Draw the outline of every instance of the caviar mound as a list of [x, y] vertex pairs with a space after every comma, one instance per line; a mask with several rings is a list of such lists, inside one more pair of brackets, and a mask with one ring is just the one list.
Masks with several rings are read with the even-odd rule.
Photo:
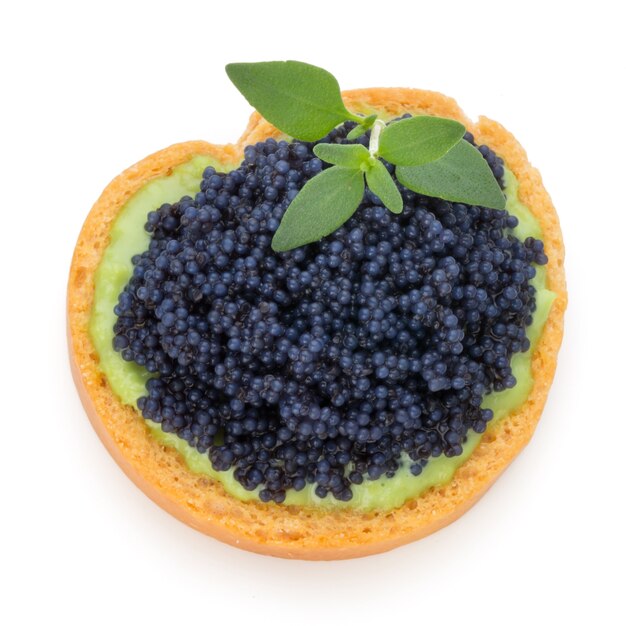
[[[542, 241], [514, 236], [518, 218], [503, 211], [443, 201], [402, 189], [404, 209], [396, 218], [368, 191], [356, 212], [343, 226], [320, 241], [285, 253], [274, 253], [269, 245], [286, 208], [306, 182], [324, 168], [309, 142], [268, 140], [245, 147], [242, 165], [224, 174], [206, 167], [197, 193], [149, 212], [144, 229], [151, 233], [149, 245], [132, 259], [133, 273], [117, 299], [114, 347], [124, 360], [146, 368], [152, 376], [137, 403], [143, 416], [210, 458], [214, 471], [233, 471], [234, 478], [249, 492], [258, 489], [261, 501], [286, 502], [287, 490], [301, 491], [311, 484], [317, 497], [351, 502], [354, 486], [383, 477], [392, 478], [405, 465], [414, 476], [421, 474], [431, 458], [460, 456], [470, 429], [481, 434], [494, 412], [481, 407], [484, 395], [516, 386], [510, 362], [513, 355], [531, 348], [525, 331], [536, 307], [533, 264], [546, 264]], [[339, 125], [317, 143], [344, 143], [355, 122]], [[479, 147], [496, 175], [504, 177], [504, 169], [488, 146]]]
[[99, 372], [86, 329], [94, 291], [92, 277], [106, 243], [110, 224], [126, 199], [149, 178], [167, 174], [168, 169], [196, 154], [208, 154], [234, 164], [242, 160], [242, 147], [278, 133], [255, 114], [237, 146], [219, 147], [199, 142], [178, 145], [156, 154], [124, 173], [109, 186], [92, 211], [81, 234], [72, 265], [69, 294], [69, 328], [76, 379], [95, 427], [123, 468], [153, 499], [194, 527], [242, 547], [271, 554], [301, 558], [344, 558], [378, 552], [423, 536], [454, 520], [483, 493], [529, 439], [542, 409], [554, 371], [566, 299], [563, 269], [563, 250], [557, 217], [536, 171], [529, 166], [521, 146], [497, 124], [482, 118], [477, 125], [469, 122], [451, 100], [437, 94], [412, 90], [380, 90], [349, 92], [345, 99], [357, 111], [381, 110], [393, 116], [405, 113], [426, 113], [459, 119], [478, 140], [494, 149], [520, 181], [520, 196], [541, 222], [548, 259], [548, 287], [558, 295], [533, 358], [534, 389], [525, 406], [488, 430], [479, 447], [445, 487], [434, 489], [387, 515], [363, 514], [353, 511], [332, 512], [237, 501], [225, 494], [220, 485], [188, 471], [176, 453], [161, 447], [149, 435], [137, 412], [117, 402]]

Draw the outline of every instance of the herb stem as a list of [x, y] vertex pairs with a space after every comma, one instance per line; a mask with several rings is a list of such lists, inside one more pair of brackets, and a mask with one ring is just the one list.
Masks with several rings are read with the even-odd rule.
[[369, 146], [369, 152], [372, 157], [376, 157], [379, 147], [379, 141], [380, 135], [382, 131], [386, 125], [384, 121], [379, 118], [374, 121], [371, 132]]

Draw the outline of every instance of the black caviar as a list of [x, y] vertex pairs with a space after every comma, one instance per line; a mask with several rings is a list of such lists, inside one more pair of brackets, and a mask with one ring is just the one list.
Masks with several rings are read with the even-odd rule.
[[[522, 243], [509, 232], [518, 222], [506, 212], [423, 197], [400, 186], [405, 206], [402, 215], [391, 214], [369, 190], [357, 212], [344, 226], [320, 242], [285, 253], [273, 253], [270, 243], [286, 208], [303, 184], [325, 166], [312, 154], [313, 143], [268, 140], [246, 148], [243, 165], [226, 175], [207, 167], [198, 194], [149, 213], [146, 229], [152, 234], [149, 250], [133, 258], [134, 272], [117, 303], [114, 348], [155, 375], [137, 404], [144, 415], [207, 455], [218, 472], [234, 467], [234, 477], [249, 491], [261, 486], [260, 499], [282, 502], [288, 490], [314, 483], [317, 496], [350, 500], [352, 484], [395, 474], [406, 453], [412, 474], [418, 475], [431, 457], [460, 455], [468, 430], [483, 432], [493, 413], [480, 407], [484, 394], [515, 386], [510, 364], [512, 354], [530, 349], [525, 332], [535, 308], [534, 266], [548, 262], [541, 241], [530, 238]], [[500, 181], [503, 175], [502, 161], [485, 145], [479, 149]], [[342, 143], [354, 123], [346, 123], [320, 141]]]

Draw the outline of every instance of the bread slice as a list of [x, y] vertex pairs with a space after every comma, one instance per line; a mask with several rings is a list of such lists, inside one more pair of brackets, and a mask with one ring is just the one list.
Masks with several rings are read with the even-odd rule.
[[563, 264], [564, 250], [558, 218], [538, 171], [530, 165], [523, 147], [501, 125], [482, 116], [476, 124], [468, 120], [455, 101], [438, 93], [420, 90], [380, 88], [344, 92], [344, 99], [351, 110], [367, 113], [373, 109], [394, 116], [407, 112], [453, 118], [463, 123], [479, 143], [486, 143], [500, 156], [519, 181], [519, 196], [541, 223], [548, 258], [547, 285], [557, 295], [532, 358], [533, 390], [523, 407], [490, 426], [476, 449], [445, 487], [432, 488], [394, 511], [364, 513], [348, 509], [332, 511], [301, 507], [240, 501], [226, 493], [221, 484], [206, 476], [192, 473], [177, 452], [165, 447], [150, 435], [143, 417], [134, 409], [119, 402], [99, 369], [98, 358], [87, 331], [94, 295], [94, 274], [108, 242], [111, 225], [125, 202], [151, 178], [167, 176], [174, 167], [197, 155], [209, 155], [225, 163], [237, 164], [242, 160], [244, 146], [279, 134], [277, 130], [255, 112], [238, 143], [220, 146], [200, 141], [181, 143], [155, 153], [123, 172], [108, 185], [87, 217], [74, 252], [68, 285], [68, 336], [73, 375], [90, 420], [106, 447], [126, 474], [156, 503], [194, 528], [223, 541], [248, 550], [280, 557], [318, 560], [352, 558], [381, 552], [426, 536], [458, 518], [476, 502], [529, 441], [539, 420], [554, 374], [563, 331], [563, 320], [567, 297]]

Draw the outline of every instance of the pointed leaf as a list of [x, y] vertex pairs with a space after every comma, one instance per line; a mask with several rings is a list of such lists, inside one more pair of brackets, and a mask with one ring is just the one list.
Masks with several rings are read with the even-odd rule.
[[366, 181], [369, 188], [374, 194], [376, 194], [387, 208], [394, 213], [401, 213], [403, 209], [403, 200], [395, 182], [382, 162], [376, 159], [371, 165], [371, 168], [366, 173]]
[[348, 140], [352, 140], [356, 139], [361, 136], [370, 129], [372, 125], [377, 118], [377, 114], [372, 114], [362, 119], [360, 123], [351, 130], [346, 137]]
[[346, 138], [349, 140], [353, 140], [358, 138], [364, 134], [368, 130], [363, 124], [358, 124], [347, 134]]
[[321, 143], [314, 146], [313, 150], [314, 154], [322, 160], [329, 163], [345, 167], [358, 169], [363, 163], [367, 162], [370, 156], [368, 151], [362, 144], [335, 144]]
[[366, 129], [370, 129], [377, 118], [379, 116], [375, 113], [369, 115], [362, 119], [361, 123], [365, 128]]
[[398, 165], [422, 165], [440, 158], [461, 140], [465, 132], [464, 126], [456, 121], [432, 116], [417, 116], [395, 122], [386, 127], [380, 135], [378, 154], [391, 163]]
[[506, 200], [491, 170], [478, 150], [463, 139], [442, 158], [422, 166], [404, 166], [396, 168], [396, 176], [399, 182], [406, 187], [424, 195], [441, 198], [447, 200], [497, 209], [504, 208]]
[[336, 126], [349, 119], [361, 120], [346, 110], [342, 99], [338, 83], [334, 76], [322, 68], [296, 61], [277, 61], [273, 62], [247, 63], [230, 64], [226, 66], [226, 72], [231, 80], [248, 101], [259, 113], [280, 130], [295, 138], [306, 141], [314, 141], [321, 138]]
[[279, 252], [286, 251], [316, 241], [333, 232], [349, 219], [361, 203], [364, 192], [364, 176], [362, 171], [336, 166], [324, 171], [308, 181], [288, 207], [276, 232], [272, 241], [272, 248]]

